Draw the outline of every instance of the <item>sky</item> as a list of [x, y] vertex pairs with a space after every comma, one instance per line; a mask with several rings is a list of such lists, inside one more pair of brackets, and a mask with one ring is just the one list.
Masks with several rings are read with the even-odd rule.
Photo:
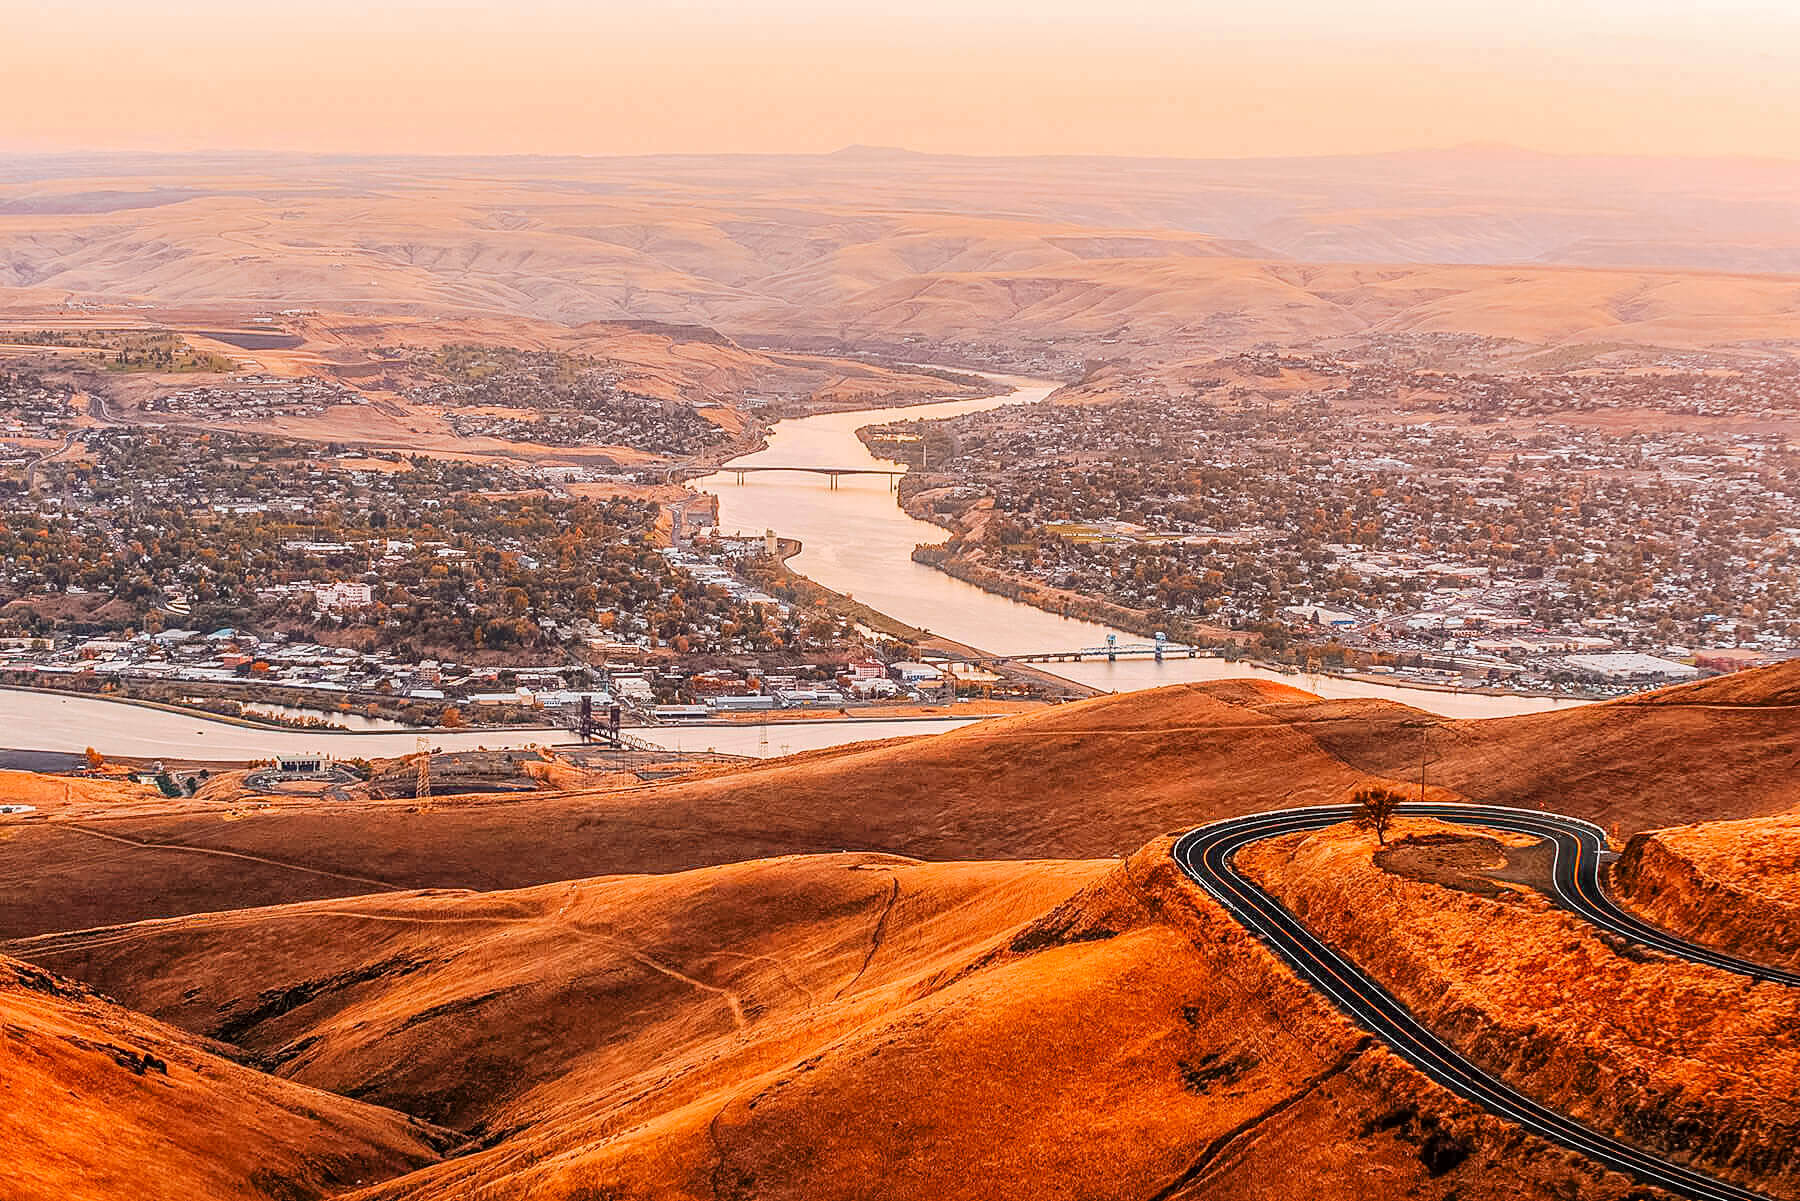
[[853, 143], [967, 154], [1099, 154], [1225, 157], [1353, 153], [1491, 142], [1568, 153], [1800, 156], [1800, 0], [1257, 0], [909, 0], [901, 5], [815, 0], [512, 0], [506, 3], [410, 0], [0, 0], [6, 64], [0, 71], [0, 153], [125, 149], [460, 154], [824, 153]]

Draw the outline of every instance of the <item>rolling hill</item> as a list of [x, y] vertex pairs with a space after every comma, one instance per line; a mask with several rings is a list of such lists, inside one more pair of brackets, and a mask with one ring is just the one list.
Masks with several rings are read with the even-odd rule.
[[1800, 335], [1800, 246], [1788, 218], [1800, 193], [1800, 172], [1788, 164], [1584, 159], [1474, 149], [1437, 154], [1224, 162], [1081, 159], [970, 159], [876, 152], [810, 157], [371, 161], [140, 157], [0, 162], [0, 306], [43, 310], [68, 300], [432, 316], [528, 316], [564, 323], [639, 320], [710, 326], [745, 341], [822, 346], [988, 346], [1061, 356], [1133, 354], [1159, 360], [1274, 341], [1290, 344], [1368, 334], [1471, 333], [1548, 344], [1619, 343], [1681, 347], [1790, 341]]
[[[1332, 800], [1371, 780], [1409, 787], [1425, 742], [1429, 793], [1583, 812], [1625, 831], [1724, 817], [1650, 838], [1730, 888], [1681, 890], [1673, 907], [1620, 879], [1626, 902], [1754, 954], [1739, 896], [1791, 894], [1795, 664], [1600, 705], [1522, 718], [1457, 723], [1384, 702], [1327, 701], [1284, 686], [1237, 680], [1102, 698], [922, 739], [837, 748], [678, 782], [525, 799], [242, 806], [87, 787], [60, 797], [32, 776], [0, 784], [46, 801], [41, 814], [0, 830], [0, 972], [9, 1133], [28, 1198], [67, 1180], [117, 1192], [122, 1172], [156, 1171], [160, 1195], [406, 1199], [986, 1196], [1026, 1190], [1058, 1197], [1278, 1198], [1297, 1184], [1320, 1196], [1643, 1198], [1643, 1188], [1457, 1099], [1360, 1031], [1177, 869], [1166, 834], [1216, 815]], [[1792, 992], [1623, 945], [1555, 908], [1536, 890], [1548, 864], [1523, 837], [1405, 820], [1383, 848], [1346, 826], [1263, 842], [1243, 867], [1488, 1070], [1586, 1122], [1772, 1196], [1792, 1196]]]
[[408, 802], [374, 802], [352, 808], [295, 800], [238, 812], [203, 803], [109, 814], [104, 806], [17, 828], [0, 859], [0, 936], [367, 892], [371, 887], [505, 889], [620, 872], [666, 872], [787, 854], [859, 849], [934, 859], [1086, 858], [1124, 854], [1152, 837], [1217, 817], [1289, 805], [1340, 801], [1372, 778], [1416, 790], [1423, 758], [1430, 796], [1553, 807], [1627, 833], [1695, 821], [1774, 815], [1800, 804], [1791, 695], [1800, 662], [1660, 693], [1539, 715], [1458, 722], [1382, 700], [1328, 701], [1285, 686], [1231, 680], [1102, 697], [1035, 714], [997, 719], [928, 739], [855, 744], [748, 766], [697, 780], [624, 790], [443, 801], [424, 813]]
[[455, 1136], [413, 1118], [264, 1074], [235, 1061], [232, 1049], [129, 1011], [79, 983], [0, 956], [0, 1139], [8, 1149], [0, 1192], [5, 1201], [38, 1201], [50, 1197], [100, 1201], [126, 1196], [174, 1201], [208, 1197], [224, 1201], [251, 1196], [292, 1199], [324, 1197], [436, 1161]]

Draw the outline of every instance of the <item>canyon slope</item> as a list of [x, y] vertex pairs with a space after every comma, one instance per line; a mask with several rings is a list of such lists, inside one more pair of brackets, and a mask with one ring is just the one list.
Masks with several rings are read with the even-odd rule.
[[984, 1197], [1017, 1189], [1051, 1196], [1276, 1197], [1302, 1179], [1337, 1197], [1392, 1190], [1427, 1198], [1551, 1195], [1625, 1199], [1631, 1186], [1444, 1095], [1333, 1012], [1179, 876], [1161, 839], [1125, 861], [923, 864], [882, 856], [814, 856], [482, 895], [407, 894], [187, 918], [26, 941], [16, 949], [98, 981], [173, 1022], [235, 1038], [275, 1073], [451, 1124], [468, 1138], [455, 1157], [353, 1194], [359, 1198]]
[[[157, 1164], [167, 1195], [381, 1199], [979, 1196], [1024, 1189], [1056, 1197], [1324, 1197], [1642, 1199], [1645, 1189], [1457, 1099], [1384, 1048], [1300, 980], [1174, 865], [1167, 834], [1224, 814], [1343, 799], [1369, 782], [1414, 789], [1423, 743], [1429, 794], [1580, 812], [1668, 847], [1734, 888], [1688, 891], [1671, 908], [1615, 879], [1622, 899], [1753, 952], [1737, 894], [1791, 895], [1795, 664], [1605, 704], [1524, 718], [1457, 723], [1384, 702], [1327, 701], [1284, 686], [1237, 680], [1095, 699], [928, 738], [839, 748], [668, 783], [529, 798], [340, 803], [161, 800], [137, 790], [3, 777], [0, 790], [36, 798], [38, 813], [0, 825], [0, 901], [7, 1085], [70, 1117], [40, 1126], [36, 1104], [7, 1106], [26, 1180], [113, 1179], [121, 1165]], [[1792, 990], [1644, 952], [1586, 926], [1545, 899], [1543, 850], [1522, 836], [1402, 819], [1384, 846], [1346, 826], [1270, 841], [1245, 852], [1244, 869], [1479, 1063], [1548, 1104], [1684, 1163], [1779, 1197], [1800, 1196], [1787, 1149], [1795, 1136]], [[132, 1130], [129, 1155], [88, 1134], [73, 1155], [60, 1130]]]

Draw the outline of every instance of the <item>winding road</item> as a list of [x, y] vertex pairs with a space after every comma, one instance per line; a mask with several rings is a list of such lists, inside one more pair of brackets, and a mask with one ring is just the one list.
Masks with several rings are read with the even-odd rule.
[[[1765, 1195], [1709, 1176], [1593, 1129], [1534, 1100], [1472, 1062], [1427, 1027], [1379, 983], [1319, 939], [1273, 897], [1237, 871], [1233, 856], [1248, 844], [1285, 834], [1318, 829], [1353, 819], [1355, 807], [1340, 805], [1267, 812], [1229, 819], [1190, 831], [1175, 842], [1173, 855], [1182, 870], [1335, 1005], [1437, 1083], [1494, 1114], [1643, 1182], [1698, 1201], [1766, 1201]], [[1448, 822], [1529, 834], [1548, 840], [1554, 848], [1553, 897], [1558, 904], [1600, 928], [1660, 952], [1762, 980], [1800, 986], [1800, 976], [1744, 960], [1687, 942], [1641, 921], [1616, 905], [1603, 891], [1599, 871], [1606, 838], [1601, 828], [1580, 819], [1544, 812], [1481, 805], [1406, 804], [1400, 812]]]

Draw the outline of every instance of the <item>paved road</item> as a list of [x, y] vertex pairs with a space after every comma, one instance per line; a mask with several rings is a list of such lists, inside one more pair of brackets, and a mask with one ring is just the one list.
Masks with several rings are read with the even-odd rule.
[[[1181, 868], [1331, 1001], [1436, 1082], [1497, 1115], [1641, 1181], [1699, 1201], [1764, 1201], [1764, 1195], [1714, 1178], [1590, 1128], [1539, 1103], [1466, 1059], [1364, 972], [1312, 934], [1282, 904], [1238, 872], [1232, 860], [1239, 849], [1265, 838], [1332, 825], [1353, 818], [1354, 808], [1346, 805], [1279, 811], [1226, 820], [1191, 831], [1176, 842], [1173, 853]], [[1699, 947], [1639, 921], [1607, 898], [1598, 878], [1605, 833], [1591, 823], [1556, 814], [1478, 805], [1408, 804], [1402, 813], [1538, 835], [1556, 848], [1552, 873], [1556, 902], [1595, 925], [1660, 951], [1760, 979], [1800, 985], [1800, 977]]]
[[32, 460], [27, 466], [25, 474], [25, 483], [27, 491], [34, 493], [38, 491], [37, 475], [42, 466], [57, 459], [71, 449], [80, 434], [79, 430], [72, 430], [67, 433], [61, 446], [45, 453]]

